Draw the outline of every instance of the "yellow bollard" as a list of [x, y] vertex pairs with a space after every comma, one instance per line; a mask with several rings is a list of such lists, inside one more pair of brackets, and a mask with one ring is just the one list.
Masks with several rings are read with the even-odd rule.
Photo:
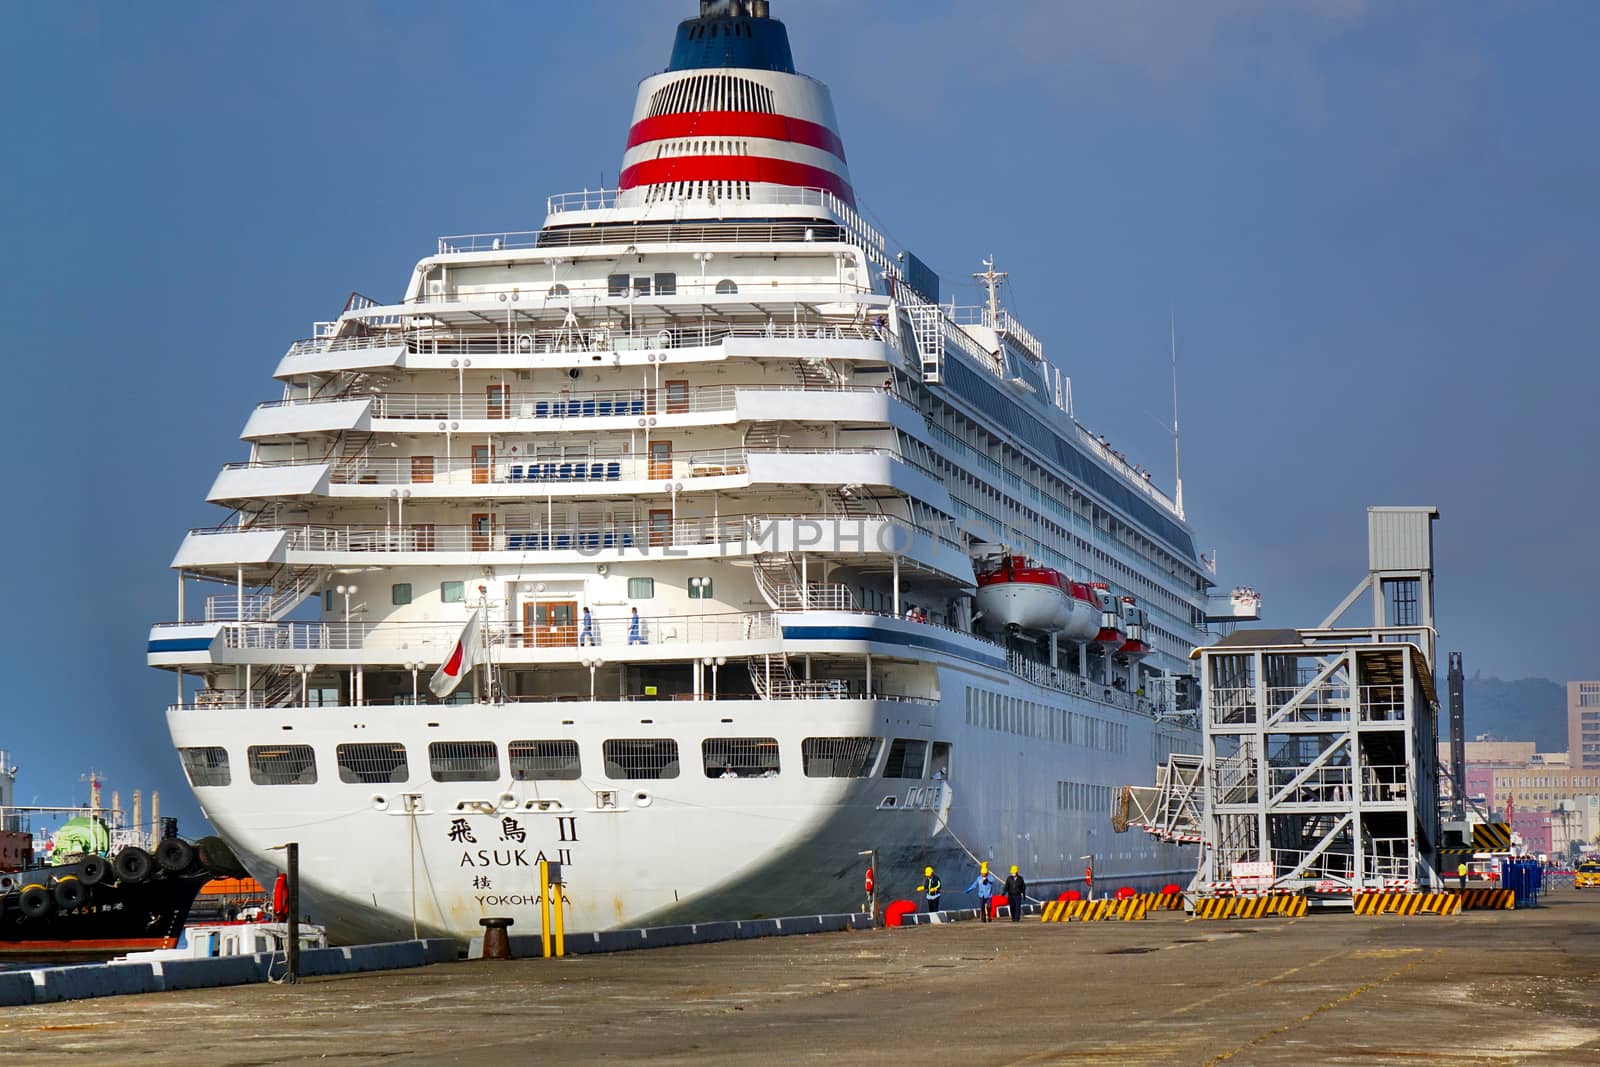
[[548, 861], [540, 859], [539, 864], [540, 892], [539, 900], [541, 919], [542, 958], [550, 958], [552, 954], [550, 912], [550, 891], [549, 866]]
[[563, 898], [564, 882], [556, 881], [551, 884], [552, 892], [551, 905], [553, 912], [554, 940], [554, 955], [558, 958], [564, 957], [564, 903]]

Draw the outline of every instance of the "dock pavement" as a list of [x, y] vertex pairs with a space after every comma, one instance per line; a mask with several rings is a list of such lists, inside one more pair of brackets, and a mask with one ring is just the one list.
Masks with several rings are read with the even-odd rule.
[[1564, 890], [1537, 909], [1408, 917], [1311, 914], [1307, 918], [1201, 921], [1175, 911], [1125, 923], [966, 922], [689, 946], [552, 960], [464, 961], [408, 970], [311, 979], [294, 986], [253, 985], [19, 1007], [0, 1011], [0, 1058], [20, 1062], [202, 1062], [211, 1067], [318, 1061], [349, 1065], [448, 1063], [726, 1063], [1415, 1064], [1600, 1064], [1600, 892]]

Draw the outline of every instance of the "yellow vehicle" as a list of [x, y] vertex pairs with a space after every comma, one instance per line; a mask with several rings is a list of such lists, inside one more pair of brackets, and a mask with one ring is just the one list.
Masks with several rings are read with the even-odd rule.
[[1574, 888], [1600, 888], [1600, 861], [1586, 860], [1577, 865], [1574, 881]]

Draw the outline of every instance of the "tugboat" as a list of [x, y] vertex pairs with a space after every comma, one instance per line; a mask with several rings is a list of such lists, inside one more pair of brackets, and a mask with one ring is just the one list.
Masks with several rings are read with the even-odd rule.
[[0, 751], [0, 878], [0, 958], [93, 958], [139, 950], [177, 947], [190, 908], [201, 887], [215, 871], [208, 858], [225, 869], [235, 866], [223, 843], [211, 837], [195, 844], [169, 833], [150, 850], [128, 840], [126, 830], [116, 838], [101, 816], [96, 782], [89, 812], [73, 817], [54, 835], [47, 859], [34, 853], [32, 834], [21, 828], [22, 815], [42, 810], [59, 812], [72, 809], [17, 807], [9, 802], [15, 771], [5, 765], [5, 753]]

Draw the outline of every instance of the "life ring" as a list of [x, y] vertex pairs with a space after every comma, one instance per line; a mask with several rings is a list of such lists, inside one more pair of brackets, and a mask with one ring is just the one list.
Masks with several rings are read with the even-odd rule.
[[67, 875], [58, 880], [52, 889], [56, 905], [63, 911], [71, 911], [87, 903], [89, 896], [89, 890], [77, 876]]
[[1124, 886], [1118, 888], [1115, 892], [1116, 899], [1124, 899], [1136, 895], [1136, 891], [1132, 887]]
[[1070, 889], [1061, 892], [1056, 900], [1066, 902], [1077, 901], [1082, 899], [1082, 895], [1079, 891]]
[[181, 838], [172, 837], [162, 840], [155, 851], [155, 859], [162, 869], [171, 873], [181, 873], [189, 869], [194, 863], [195, 855], [193, 847]]
[[154, 862], [149, 852], [136, 846], [127, 846], [118, 852], [112, 861], [112, 868], [120, 882], [135, 884], [142, 882], [149, 878], [153, 870]]
[[43, 885], [33, 884], [22, 889], [18, 903], [19, 909], [25, 917], [36, 919], [47, 916], [52, 909], [52, 897]]

